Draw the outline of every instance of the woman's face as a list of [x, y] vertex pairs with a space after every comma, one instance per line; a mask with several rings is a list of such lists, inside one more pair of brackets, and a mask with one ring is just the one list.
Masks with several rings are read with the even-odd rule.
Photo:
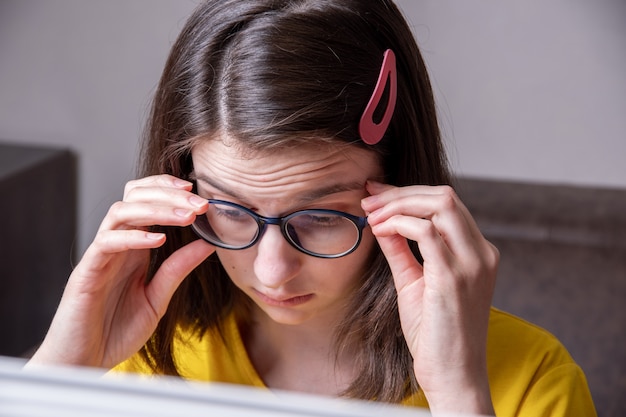
[[[225, 200], [240, 204], [265, 217], [278, 217], [303, 209], [333, 209], [364, 217], [359, 201], [366, 195], [365, 180], [382, 177], [382, 170], [374, 153], [355, 147], [339, 149], [327, 145], [277, 150], [246, 157], [237, 146], [231, 146], [218, 139], [199, 142], [193, 149], [192, 156], [199, 195], [208, 198]], [[344, 313], [344, 309], [361, 280], [367, 259], [375, 242], [369, 227], [364, 228], [360, 246], [351, 254], [335, 259], [316, 258], [299, 251], [289, 244], [277, 226], [269, 225], [256, 245], [243, 250], [216, 249], [219, 259], [235, 285], [251, 298], [261, 310], [277, 323], [300, 324], [312, 320], [338, 320]]]

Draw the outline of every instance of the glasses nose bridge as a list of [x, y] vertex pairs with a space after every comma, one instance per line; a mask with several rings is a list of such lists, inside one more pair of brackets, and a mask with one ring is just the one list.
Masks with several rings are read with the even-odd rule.
[[253, 244], [258, 244], [262, 238], [266, 231], [268, 225], [274, 225], [278, 226], [282, 235], [287, 242], [298, 250], [306, 252], [305, 250], [297, 245], [289, 235], [285, 225], [288, 220], [291, 216], [281, 217], [267, 217], [256, 214], [258, 225], [259, 223], [259, 231], [257, 236], [254, 240]]
[[256, 214], [258, 221], [260, 231], [256, 240], [258, 241], [263, 235], [268, 225], [274, 225], [279, 226], [284, 236], [284, 229], [285, 217], [267, 217]]
[[276, 225], [282, 227], [285, 221], [286, 217], [267, 217], [256, 214], [258, 221], [261, 225], [262, 229], [264, 229], [268, 225]]

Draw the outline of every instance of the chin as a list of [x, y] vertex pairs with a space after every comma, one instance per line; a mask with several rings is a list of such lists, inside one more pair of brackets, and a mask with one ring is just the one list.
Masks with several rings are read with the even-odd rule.
[[297, 311], [284, 309], [270, 308], [263, 308], [259, 308], [273, 321], [276, 323], [286, 325], [298, 325], [302, 324], [306, 322], [311, 318], [310, 315], [305, 313], [301, 311]]

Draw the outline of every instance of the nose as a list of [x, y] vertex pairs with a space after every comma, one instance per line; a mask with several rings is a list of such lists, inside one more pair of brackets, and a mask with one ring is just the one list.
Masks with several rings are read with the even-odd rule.
[[263, 235], [255, 246], [257, 251], [256, 257], [254, 263], [254, 272], [259, 282], [268, 288], [278, 288], [291, 280], [300, 272], [302, 256], [299, 251], [292, 247], [282, 234], [279, 227], [275, 225], [268, 225]]

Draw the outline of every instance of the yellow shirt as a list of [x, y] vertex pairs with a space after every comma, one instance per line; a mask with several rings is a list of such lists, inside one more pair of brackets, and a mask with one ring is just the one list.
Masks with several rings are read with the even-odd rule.
[[[497, 416], [506, 417], [510, 416], [527, 417], [552, 416], [582, 417], [597, 416], [584, 374], [559, 341], [547, 331], [509, 314], [493, 308], [490, 317], [487, 349], [488, 371], [493, 403]], [[216, 332], [209, 332], [200, 339], [180, 330], [173, 350], [181, 377], [194, 380], [240, 384], [261, 387], [266, 387], [250, 361], [235, 320], [231, 315], [224, 325], [224, 341]], [[148, 374], [153, 371], [136, 355], [114, 368], [115, 370]], [[409, 406], [428, 407], [426, 400], [420, 392], [401, 402]]]

